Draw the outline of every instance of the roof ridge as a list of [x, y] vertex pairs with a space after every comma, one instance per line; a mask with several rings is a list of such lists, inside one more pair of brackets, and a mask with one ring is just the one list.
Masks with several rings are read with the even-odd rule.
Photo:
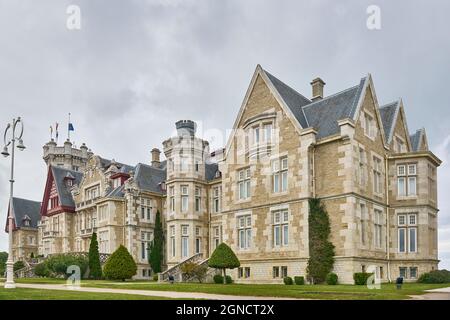
[[379, 109], [382, 109], [393, 106], [397, 106], [399, 103], [398, 99], [397, 101], [394, 101], [386, 104], [379, 107]]
[[268, 71], [262, 68], [261, 68], [262, 70], [270, 75], [282, 83], [287, 87], [292, 90], [299, 95], [309, 101], [311, 101], [310, 99], [306, 97], [295, 89], [291, 87], [291, 86], [287, 84], [283, 81], [278, 78]]
[[27, 201], [32, 202], [41, 203], [40, 201], [32, 200], [24, 198], [13, 196], [13, 201], [14, 199]]
[[160, 168], [156, 167], [143, 163], [139, 163], [134, 167], [137, 168], [137, 166], [141, 165], [146, 167], [151, 168], [156, 170], [165, 171], [165, 169], [164, 168]]
[[320, 102], [324, 101], [331, 98], [343, 93], [351, 90], [355, 88], [360, 86], [360, 84], [353, 86], [349, 88], [342, 90], [334, 94], [328, 96], [319, 100], [313, 102], [302, 107], [301, 108], [303, 109], [316, 104]]

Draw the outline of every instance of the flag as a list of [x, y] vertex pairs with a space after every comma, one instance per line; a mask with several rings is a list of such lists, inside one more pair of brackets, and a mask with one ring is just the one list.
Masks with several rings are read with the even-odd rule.
[[58, 132], [58, 128], [59, 124], [56, 122], [55, 126], [56, 136], [56, 140], [58, 140], [59, 133]]
[[74, 128], [72, 123], [69, 123], [68, 126], [68, 130], [70, 131], [74, 131]]

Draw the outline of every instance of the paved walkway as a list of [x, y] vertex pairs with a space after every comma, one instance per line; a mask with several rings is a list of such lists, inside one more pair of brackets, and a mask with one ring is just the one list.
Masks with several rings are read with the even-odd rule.
[[16, 283], [16, 286], [20, 288], [26, 288], [50, 290], [75, 290], [81, 292], [107, 293], [128, 294], [170, 298], [177, 299], [197, 299], [220, 300], [294, 300], [290, 298], [262, 297], [250, 296], [220, 295], [222, 294], [213, 294], [193, 292], [158, 291], [143, 290], [121, 289], [105, 288], [83, 287], [72, 289], [64, 284], [40, 284]]
[[426, 293], [422, 295], [410, 296], [414, 299], [419, 300], [450, 300], [450, 287], [445, 287], [447, 288], [440, 288], [436, 289], [426, 290], [427, 293]]

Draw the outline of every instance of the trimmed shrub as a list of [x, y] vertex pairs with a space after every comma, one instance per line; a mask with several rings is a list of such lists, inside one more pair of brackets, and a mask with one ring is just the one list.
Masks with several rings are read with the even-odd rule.
[[450, 283], [450, 271], [446, 270], [435, 270], [430, 272], [421, 275], [418, 280], [419, 283], [426, 283], [430, 284], [437, 283]]
[[22, 261], [16, 261], [13, 266], [13, 268], [14, 272], [24, 268], [25, 267], [25, 263]]
[[287, 285], [293, 285], [293, 283], [294, 283], [292, 278], [290, 277], [284, 277], [283, 280], [284, 284]]
[[50, 275], [50, 271], [47, 267], [45, 263], [44, 262], [35, 266], [34, 273], [36, 276], [41, 277], [49, 277]]
[[129, 279], [136, 275], [137, 270], [137, 266], [133, 258], [128, 251], [123, 245], [120, 245], [118, 249], [112, 253], [106, 262], [103, 269], [104, 276], [108, 279], [113, 280], [120, 280], [125, 281], [125, 279]]
[[232, 284], [233, 282], [233, 278], [232, 280], [231, 276], [227, 275], [225, 278], [226, 284]]
[[304, 285], [305, 283], [304, 277], [302, 276], [295, 276], [294, 279], [295, 284], [298, 285]]
[[214, 275], [213, 279], [214, 283], [219, 284], [223, 284], [224, 280], [223, 276], [218, 274], [217, 274], [215, 275]]
[[354, 273], [353, 277], [355, 286], [356, 285], [366, 285], [367, 283], [368, 278], [372, 276], [373, 274], [374, 273], [369, 273], [361, 272], [359, 273]]
[[224, 243], [221, 243], [214, 251], [208, 261], [208, 266], [212, 268], [221, 269], [223, 270], [224, 279], [224, 285], [226, 282], [226, 269], [232, 269], [236, 268], [240, 266], [240, 262], [236, 255], [230, 247]]
[[62, 277], [66, 278], [71, 275], [66, 273], [69, 266], [75, 265], [80, 268], [81, 277], [84, 275], [88, 267], [88, 259], [84, 256], [77, 256], [69, 254], [58, 254], [51, 256], [44, 262], [46, 266], [50, 273], [49, 276], [54, 277]]
[[333, 273], [329, 273], [326, 278], [326, 283], [329, 285], [337, 285], [338, 281], [338, 277], [337, 274]]
[[99, 251], [98, 247], [97, 234], [94, 232], [92, 235], [90, 243], [88, 258], [89, 258], [89, 277], [92, 279], [98, 280], [102, 278], [102, 271], [101, 267]]
[[153, 277], [153, 281], [158, 281], [159, 279], [159, 278], [158, 274], [154, 274]]

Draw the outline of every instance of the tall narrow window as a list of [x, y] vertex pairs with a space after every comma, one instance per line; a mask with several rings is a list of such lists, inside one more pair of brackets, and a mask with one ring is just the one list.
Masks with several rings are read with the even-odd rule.
[[182, 244], [181, 242], [182, 254], [182, 258], [184, 258], [188, 257], [189, 253], [189, 232], [188, 230], [189, 226], [187, 225], [182, 225], [181, 227], [182, 233], [181, 231], [182, 239], [181, 237]]
[[195, 242], [195, 253], [200, 253], [202, 251], [201, 248], [201, 229], [200, 227], [196, 227], [195, 232], [196, 237]]
[[264, 131], [264, 141], [267, 143], [271, 143], [272, 139], [272, 124], [270, 123], [266, 124], [265, 123], [263, 127]]
[[374, 120], [372, 116], [366, 113], [365, 114], [365, 134], [371, 138], [373, 139], [375, 136], [375, 125]]
[[195, 211], [198, 212], [201, 210], [201, 189], [200, 187], [196, 187], [195, 190]]
[[373, 159], [373, 189], [375, 193], [380, 194], [382, 193], [382, 187], [383, 183], [382, 178], [382, 160], [379, 158], [374, 156]]
[[375, 247], [380, 248], [382, 247], [382, 220], [383, 222], [382, 215], [382, 211], [376, 209], [374, 210], [374, 214], [375, 222], [374, 220], [375, 236]]
[[221, 242], [221, 238], [220, 227], [218, 226], [213, 228], [213, 249], [217, 248], [217, 247]]
[[367, 217], [366, 208], [365, 204], [360, 203], [360, 213], [361, 217], [360, 218], [361, 236], [361, 244], [364, 245], [366, 244], [366, 221]]
[[175, 201], [174, 188], [172, 185], [169, 189], [170, 203], [170, 211], [171, 213], [175, 212]]
[[259, 126], [257, 126], [253, 128], [253, 145], [255, 146], [259, 145], [260, 137], [260, 130]]
[[413, 213], [414, 214], [404, 214], [398, 215], [398, 248], [400, 253], [404, 253], [408, 252], [413, 253], [417, 252], [417, 244], [418, 240], [417, 229], [417, 214]]
[[220, 212], [220, 195], [221, 187], [215, 187], [213, 190], [213, 212], [216, 213]]
[[175, 257], [176, 253], [176, 249], [175, 234], [175, 226], [170, 226], [170, 242], [171, 256], [174, 257]]
[[239, 199], [246, 199], [250, 197], [250, 167], [246, 169], [240, 170], [238, 173], [238, 183], [239, 195]]
[[147, 231], [141, 231], [141, 259], [147, 261], [148, 259], [148, 254], [150, 243], [152, 239], [152, 233]]
[[359, 151], [359, 183], [361, 187], [364, 187], [366, 184], [366, 175], [365, 170], [366, 158], [366, 154], [364, 149], [360, 148]]
[[397, 166], [397, 180], [398, 196], [413, 196], [417, 195], [417, 168], [416, 164], [403, 164]]
[[182, 185], [181, 188], [181, 211], [183, 212], [187, 212], [188, 210], [188, 204], [189, 200], [188, 187], [187, 185]]
[[284, 158], [277, 159], [272, 162], [272, 177], [273, 191], [274, 193], [287, 191], [288, 181], [288, 161], [287, 157], [282, 157]]
[[287, 246], [289, 242], [289, 215], [287, 209], [282, 211], [277, 211], [273, 213], [273, 245], [276, 247], [283, 246]]
[[244, 215], [246, 216], [242, 216], [238, 217], [238, 244], [240, 249], [246, 249], [250, 248], [251, 242], [251, 215]]

